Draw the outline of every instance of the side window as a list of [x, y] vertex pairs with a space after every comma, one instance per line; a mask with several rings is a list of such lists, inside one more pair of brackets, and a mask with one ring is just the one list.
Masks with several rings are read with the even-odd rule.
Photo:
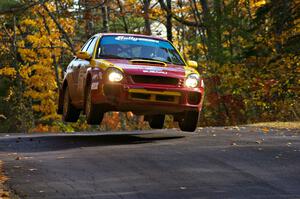
[[86, 52], [93, 38], [92, 37], [89, 41], [88, 39], [88, 43], [87, 41], [84, 46], [83, 46], [81, 50], [82, 52]]
[[94, 48], [96, 43], [97, 39], [98, 38], [94, 37], [91, 43], [90, 43], [88, 48], [87, 51], [90, 55], [93, 55]]

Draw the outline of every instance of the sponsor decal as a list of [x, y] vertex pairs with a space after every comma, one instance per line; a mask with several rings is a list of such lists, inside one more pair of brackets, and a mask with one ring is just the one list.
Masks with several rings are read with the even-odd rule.
[[167, 74], [167, 72], [166, 71], [154, 70], [143, 70], [144, 73], [150, 73], [163, 74]]
[[98, 88], [99, 83], [97, 82], [93, 82], [91, 86], [91, 90], [97, 90]]
[[122, 41], [144, 41], [148, 42], [159, 43], [159, 41], [157, 40], [146, 38], [139, 37], [127, 36], [119, 36], [115, 37], [115, 40]]

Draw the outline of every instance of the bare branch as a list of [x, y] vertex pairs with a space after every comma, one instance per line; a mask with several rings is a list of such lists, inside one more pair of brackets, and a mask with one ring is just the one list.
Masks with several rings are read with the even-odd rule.
[[183, 25], [195, 27], [200, 27], [205, 26], [202, 23], [191, 21], [186, 20], [178, 16], [171, 11], [173, 10], [170, 10], [163, 0], [159, 0], [159, 2], [162, 8], [163, 9], [168, 13], [170, 13], [175, 20], [183, 24]]
[[66, 32], [56, 18], [50, 11], [43, 1], [40, 0], [41, 4], [43, 7], [47, 12], [50, 17], [56, 25], [59, 30], [62, 34], [63, 36], [66, 40], [67, 44], [71, 49], [72, 53], [76, 54], [75, 53], [75, 50], [70, 38]]

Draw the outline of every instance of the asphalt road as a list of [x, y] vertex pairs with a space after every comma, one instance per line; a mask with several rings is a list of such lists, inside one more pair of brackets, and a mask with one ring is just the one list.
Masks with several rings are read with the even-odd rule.
[[169, 130], [123, 133], [105, 133], [48, 134], [22, 135], [3, 135], [0, 139], [0, 158], [4, 163], [4, 169], [6, 174], [10, 179], [7, 184], [15, 194], [22, 198], [38, 199], [47, 198], [56, 199], [60, 198], [133, 199], [167, 199], [230, 198], [300, 198], [300, 130], [271, 130], [247, 127], [233, 128], [211, 128], [200, 129], [195, 133], [182, 133], [176, 130]]

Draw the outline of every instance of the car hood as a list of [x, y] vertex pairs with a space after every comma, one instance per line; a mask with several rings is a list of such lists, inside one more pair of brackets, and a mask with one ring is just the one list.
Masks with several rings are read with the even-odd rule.
[[162, 76], [166, 76], [171, 77], [184, 78], [185, 77], [188, 70], [193, 70], [191, 69], [181, 65], [167, 64], [166, 66], [154, 64], [152, 64], [156, 62], [150, 62], [152, 61], [147, 62], [147, 60], [143, 60], [143, 63], [132, 63], [132, 62], [128, 60], [110, 59], [105, 60], [111, 63], [116, 67], [124, 71], [125, 74], [132, 75], [141, 75]]

